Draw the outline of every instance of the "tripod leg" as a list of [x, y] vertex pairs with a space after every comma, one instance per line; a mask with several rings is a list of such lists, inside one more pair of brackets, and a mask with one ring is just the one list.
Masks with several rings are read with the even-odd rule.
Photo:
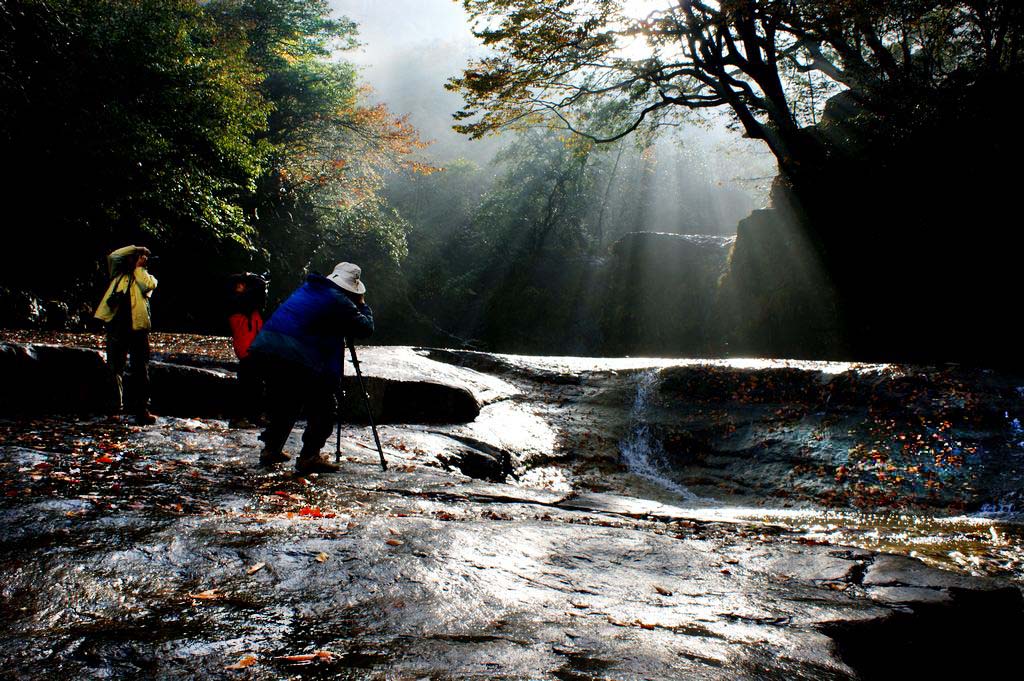
[[371, 404], [362, 377], [360, 365], [352, 339], [346, 339], [352, 358], [353, 363], [358, 381], [360, 390], [363, 394], [364, 402], [367, 412], [367, 416], [370, 423], [372, 432], [379, 455], [380, 464], [383, 471], [387, 471], [387, 466], [377, 430], [373, 417]]
[[339, 463], [341, 456], [341, 449], [340, 445], [341, 435], [341, 411], [342, 405], [343, 391], [340, 387], [335, 396], [336, 402], [336, 442], [335, 463]]

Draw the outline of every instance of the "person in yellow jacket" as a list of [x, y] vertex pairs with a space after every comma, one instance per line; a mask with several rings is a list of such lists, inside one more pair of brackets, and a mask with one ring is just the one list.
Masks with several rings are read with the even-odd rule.
[[151, 251], [144, 247], [127, 246], [111, 252], [107, 258], [111, 281], [95, 312], [95, 317], [105, 322], [107, 359], [109, 366], [115, 377], [119, 394], [120, 407], [124, 410], [124, 374], [129, 355], [131, 359], [132, 390], [128, 394], [132, 398], [137, 424], [153, 424], [156, 418], [149, 412], [149, 384], [148, 367], [150, 351], [149, 334], [151, 327], [150, 298], [158, 280], [145, 269]]

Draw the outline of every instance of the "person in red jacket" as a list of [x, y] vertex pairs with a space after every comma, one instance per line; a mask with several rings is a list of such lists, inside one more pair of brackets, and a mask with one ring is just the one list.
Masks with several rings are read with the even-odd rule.
[[231, 331], [233, 349], [239, 361], [237, 373], [241, 398], [237, 414], [230, 421], [229, 426], [233, 428], [252, 428], [260, 416], [263, 390], [262, 380], [259, 372], [250, 356], [249, 348], [263, 326], [263, 320], [260, 310], [265, 299], [266, 283], [259, 275], [247, 273], [242, 275], [234, 275], [231, 279], [230, 313], [228, 320]]

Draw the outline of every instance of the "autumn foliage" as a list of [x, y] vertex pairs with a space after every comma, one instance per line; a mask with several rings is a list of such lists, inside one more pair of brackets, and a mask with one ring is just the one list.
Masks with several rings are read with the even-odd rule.
[[[216, 277], [233, 270], [270, 271], [287, 288], [320, 259], [339, 258], [338, 245], [348, 244], [347, 259], [394, 261], [403, 255], [406, 226], [379, 196], [385, 174], [402, 169], [430, 172], [416, 155], [425, 146], [408, 120], [371, 101], [373, 93], [359, 85], [356, 70], [337, 55], [357, 45], [355, 24], [333, 15], [326, 0], [100, 0], [96, 2], [15, 0], [0, 5], [0, 152], [16, 178], [0, 190], [5, 206], [23, 206], [35, 214], [19, 237], [30, 252], [53, 251], [47, 271], [9, 249], [2, 255], [0, 284], [50, 297], [91, 299], [102, 278], [103, 255], [123, 243], [146, 243], [162, 256], [161, 281], [176, 290], [176, 302], [207, 296]], [[199, 321], [188, 305], [164, 301], [160, 320], [178, 327]]]

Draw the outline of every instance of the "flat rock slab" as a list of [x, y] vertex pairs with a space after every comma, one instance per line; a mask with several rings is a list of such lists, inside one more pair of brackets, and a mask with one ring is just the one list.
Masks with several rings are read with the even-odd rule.
[[[515, 395], [520, 391], [509, 383], [497, 377], [462, 367], [430, 359], [426, 352], [405, 346], [363, 346], [356, 349], [365, 376], [397, 382], [419, 382], [424, 381], [466, 389], [481, 406]], [[350, 354], [346, 353], [346, 374], [351, 376], [355, 374]]]
[[[848, 679], [862, 672], [866, 654], [939, 661], [961, 655], [959, 649], [914, 637], [928, 623], [914, 609], [941, 606], [952, 618], [942, 624], [972, 646], [973, 618], [956, 624], [958, 609], [995, 594], [985, 607], [987, 628], [1016, 633], [1024, 622], [1019, 593], [994, 580], [955, 579], [911, 559], [897, 563], [879, 554], [799, 541], [800, 537], [763, 524], [689, 520], [677, 509], [614, 495], [574, 495], [470, 479], [439, 470], [415, 452], [389, 448], [390, 470], [380, 471], [366, 429], [347, 429], [340, 474], [298, 479], [287, 471], [255, 468], [255, 432], [226, 430], [218, 421], [164, 419], [155, 428], [137, 429], [103, 421], [12, 426], [0, 453], [4, 494], [0, 499], [0, 664], [9, 678], [153, 677], [158, 678], [278, 678], [289, 676], [384, 678]], [[1012, 648], [993, 645], [978, 666], [1002, 664]], [[863, 584], [876, 563], [886, 585]], [[869, 637], [886, 626], [886, 637]]]
[[[469, 423], [477, 417], [484, 406], [514, 396], [519, 391], [504, 380], [466, 368], [435, 361], [411, 347], [397, 346], [367, 346], [356, 349], [375, 420], [384, 423]], [[346, 353], [346, 396], [344, 412], [354, 422], [365, 422], [366, 406], [361, 397], [350, 353]]]
[[927, 568], [922, 562], [905, 556], [883, 555], [874, 560], [863, 579], [863, 584], [867, 586], [899, 586], [924, 587], [934, 589], [977, 589], [987, 584], [991, 588], [1002, 586], [1002, 582], [944, 571], [938, 571]]
[[515, 355], [458, 350], [427, 348], [425, 352], [447, 362], [483, 367], [489, 372], [519, 373], [526, 376], [537, 375], [547, 378], [557, 375], [569, 375], [587, 373], [628, 373], [651, 369], [663, 369], [673, 367], [695, 369], [717, 369], [750, 372], [778, 370], [797, 370], [821, 375], [823, 380], [850, 370], [875, 371], [883, 369], [888, 365], [829, 361], [797, 360], [756, 358], [704, 359], [693, 358], [541, 356]]

